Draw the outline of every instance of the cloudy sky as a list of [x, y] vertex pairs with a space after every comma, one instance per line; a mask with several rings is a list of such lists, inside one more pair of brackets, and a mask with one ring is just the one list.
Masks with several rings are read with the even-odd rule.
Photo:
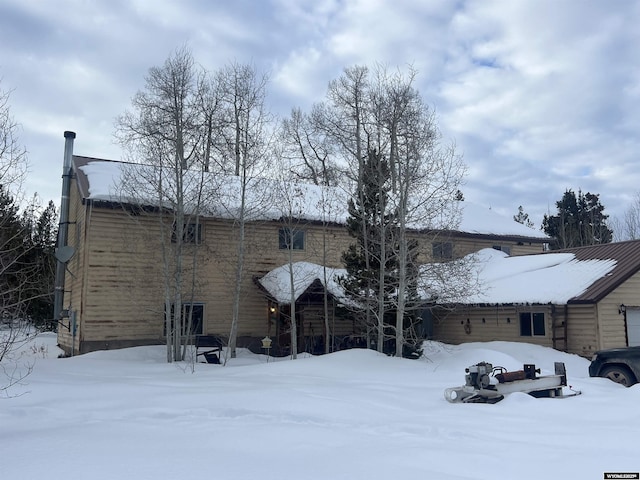
[[640, 35], [640, 2], [587, 0], [422, 0], [174, 0], [1, 0], [0, 5], [0, 88], [12, 91], [10, 100], [13, 116], [22, 125], [21, 140], [28, 150], [31, 168], [26, 190], [59, 202], [65, 129], [76, 131], [75, 154], [120, 160], [122, 151], [113, 141], [114, 119], [129, 107], [131, 98], [143, 85], [148, 68], [161, 65], [176, 48], [187, 44], [197, 61], [212, 71], [231, 61], [250, 63], [270, 75], [268, 104], [274, 113], [285, 116], [294, 105], [306, 109], [325, 96], [327, 83], [340, 75], [345, 66], [385, 64], [391, 67], [413, 65], [418, 72], [418, 87], [426, 101], [435, 108], [444, 138], [455, 142], [469, 169], [464, 192], [466, 199], [512, 216], [521, 204], [537, 226], [567, 188], [598, 194], [609, 215], [621, 217], [640, 188]]

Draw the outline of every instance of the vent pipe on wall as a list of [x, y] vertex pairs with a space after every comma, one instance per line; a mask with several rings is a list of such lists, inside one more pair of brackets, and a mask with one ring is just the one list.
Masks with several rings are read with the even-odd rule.
[[55, 322], [60, 322], [62, 318], [64, 294], [66, 263], [69, 259], [64, 259], [63, 251], [67, 245], [69, 217], [69, 201], [71, 184], [73, 147], [74, 140], [76, 136], [75, 132], [69, 131], [64, 132], [65, 143], [63, 169], [62, 178], [62, 190], [56, 253], [56, 271], [54, 297], [54, 318]]

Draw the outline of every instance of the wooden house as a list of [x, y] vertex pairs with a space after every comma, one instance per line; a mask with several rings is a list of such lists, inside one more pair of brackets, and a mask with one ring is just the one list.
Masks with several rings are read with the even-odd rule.
[[[138, 166], [87, 157], [71, 155], [67, 246], [74, 252], [65, 261], [63, 312], [58, 335], [59, 344], [69, 355], [96, 350], [165, 343], [162, 247], [162, 225], [157, 218], [161, 211], [157, 203], [142, 194], [145, 178]], [[306, 262], [340, 269], [342, 253], [352, 241], [345, 229], [346, 201], [341, 201], [324, 218], [317, 213], [318, 198], [323, 194], [318, 187], [295, 185], [297, 208], [285, 212], [281, 201], [261, 201], [261, 212], [247, 217], [244, 230], [246, 242], [245, 264], [242, 279], [238, 345], [260, 351], [261, 339], [267, 335], [285, 343], [287, 302], [278, 301], [256, 281], [289, 262]], [[194, 334], [228, 336], [232, 314], [239, 228], [233, 213], [232, 178], [216, 182], [217, 197], [210, 200], [196, 222], [184, 225], [190, 242], [186, 247], [186, 272], [193, 272], [194, 291], [183, 298], [194, 317]], [[464, 213], [459, 227], [450, 232], [431, 228], [417, 229], [411, 233], [419, 241], [421, 261], [444, 261], [487, 247], [507, 251], [516, 255], [543, 251], [547, 237], [518, 223], [464, 202]], [[317, 301], [317, 292], [324, 287], [313, 279], [304, 295], [298, 298], [299, 345], [306, 349], [317, 349], [325, 320]], [[335, 313], [336, 305], [331, 305], [331, 327], [336, 337], [347, 337], [356, 331], [353, 323]], [[127, 193], [118, 187], [126, 179], [131, 190]], [[188, 264], [197, 262], [197, 270], [191, 270]], [[283, 245], [288, 242], [293, 245], [292, 250]]]
[[434, 338], [447, 343], [461, 343], [479, 341], [518, 341], [538, 344], [589, 357], [599, 349], [640, 345], [640, 241], [627, 241], [565, 250], [535, 255], [496, 259], [503, 264], [496, 268], [494, 273], [488, 274], [481, 293], [453, 304], [439, 306], [434, 309]]

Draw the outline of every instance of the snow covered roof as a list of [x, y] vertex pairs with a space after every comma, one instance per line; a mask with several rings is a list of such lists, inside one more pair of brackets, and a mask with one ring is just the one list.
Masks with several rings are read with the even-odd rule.
[[479, 288], [477, 292], [459, 301], [465, 304], [565, 304], [581, 295], [597, 281], [610, 274], [618, 262], [613, 259], [591, 259], [579, 260], [574, 253], [550, 253], [509, 257], [503, 252], [492, 249], [484, 249], [467, 257], [468, 261], [475, 262], [474, 267], [477, 274]]
[[[348, 194], [341, 189], [269, 179], [252, 179], [247, 187], [249, 193], [246, 213], [248, 220], [276, 220], [284, 216], [291, 216], [311, 221], [326, 221], [344, 224], [348, 216], [347, 205]], [[83, 198], [110, 202], [141, 203], [148, 205], [158, 205], [159, 201], [153, 183], [158, 169], [149, 166], [74, 156], [74, 164]], [[476, 235], [505, 236], [541, 241], [549, 239], [543, 232], [529, 228], [489, 209], [465, 201], [456, 203], [460, 213], [460, 222], [455, 231]], [[220, 218], [237, 218], [240, 202], [240, 190], [239, 177], [209, 174], [204, 180], [205, 187], [215, 201], [205, 202], [204, 215]], [[201, 182], [201, 172], [195, 172], [187, 182]], [[437, 225], [419, 225], [424, 229], [443, 229]], [[195, 202], [195, 196], [186, 202]]]
[[466, 201], [461, 202], [462, 214], [459, 230], [466, 233], [486, 235], [494, 235], [524, 237], [531, 237], [543, 239], [550, 239], [547, 235], [541, 231], [526, 226], [517, 222], [512, 218], [501, 215], [488, 208]]
[[326, 268], [326, 276], [327, 280], [325, 283], [325, 273], [323, 270], [323, 266], [308, 262], [296, 262], [290, 265], [288, 264], [273, 269], [261, 278], [257, 280], [262, 287], [280, 304], [289, 304], [291, 301], [291, 281], [290, 272], [293, 272], [293, 287], [294, 297], [296, 301], [317, 281], [327, 292], [337, 298], [344, 298], [344, 291], [337, 281], [338, 277], [347, 274], [345, 269]]
[[[445, 266], [449, 264], [431, 264], [423, 266], [419, 291], [422, 298], [429, 301], [436, 294], [442, 303], [479, 304], [545, 304], [592, 303], [600, 300], [632, 275], [640, 271], [640, 240], [577, 248], [572, 251], [516, 256], [511, 257], [500, 251], [488, 248], [467, 256], [459, 262], [467, 265], [466, 271], [472, 291], [463, 285], [456, 285], [460, 280], [437, 271], [439, 266]], [[344, 291], [337, 281], [337, 277], [347, 274], [345, 269], [328, 268], [326, 286], [322, 266], [307, 262], [297, 262], [292, 265], [294, 276], [294, 293], [296, 301], [317, 281], [332, 295], [344, 301]], [[278, 303], [289, 304], [291, 297], [290, 292], [289, 265], [286, 264], [271, 271], [257, 281]], [[455, 268], [453, 275], [460, 274], [464, 269]], [[437, 283], [440, 278], [445, 278], [445, 282]]]

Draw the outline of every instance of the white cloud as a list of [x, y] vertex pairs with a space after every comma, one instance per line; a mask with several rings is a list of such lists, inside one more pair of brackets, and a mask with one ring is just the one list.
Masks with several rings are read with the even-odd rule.
[[313, 46], [292, 51], [280, 67], [278, 67], [273, 79], [279, 88], [287, 92], [294, 97], [305, 98], [320, 98], [326, 87], [326, 81], [317, 77], [321, 70], [323, 65], [323, 53]]
[[[569, 188], [599, 193], [606, 208], [621, 215], [626, 202], [640, 187], [636, 155], [640, 141], [640, 60], [636, 51], [640, 40], [640, 3], [619, 1], [614, 7], [602, 1], [586, 0], [578, 3], [547, 0], [432, 1], [418, 2], [407, 0], [238, 1], [231, 3], [198, 1], [179, 2], [139, 0], [110, 2], [6, 0], [0, 4], [0, 75], [3, 89], [15, 89], [12, 95], [13, 114], [25, 125], [24, 139], [35, 163], [50, 169], [52, 152], [62, 151], [62, 131], [77, 124], [77, 145], [87, 154], [97, 151], [111, 151], [112, 119], [126, 108], [133, 94], [142, 86], [149, 67], [161, 64], [174, 49], [187, 43], [200, 63], [212, 71], [229, 61], [252, 62], [260, 69], [271, 69], [271, 97], [274, 111], [287, 112], [292, 106], [307, 106], [324, 97], [327, 83], [353, 64], [413, 65], [419, 73], [418, 85], [427, 102], [435, 108], [445, 137], [454, 139], [470, 167], [465, 196], [514, 213], [520, 204], [539, 222], [533, 212], [543, 212]], [[59, 189], [55, 184], [49, 196], [57, 198]]]

